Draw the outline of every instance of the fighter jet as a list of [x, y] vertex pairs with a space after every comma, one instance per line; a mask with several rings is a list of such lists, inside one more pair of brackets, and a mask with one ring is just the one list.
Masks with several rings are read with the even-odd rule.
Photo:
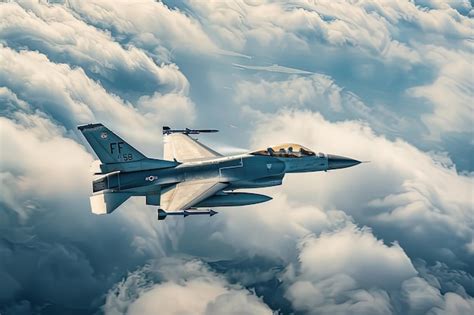
[[155, 159], [147, 157], [100, 123], [77, 126], [100, 160], [100, 177], [92, 181], [93, 194], [90, 198], [91, 207], [93, 214], [108, 214], [112, 212], [132, 196], [144, 196], [147, 205], [158, 206], [158, 219], [162, 220], [171, 215], [185, 216], [206, 214], [211, 216], [218, 213], [210, 208], [218, 207], [250, 205], [270, 201], [271, 197], [260, 194], [237, 191], [241, 189], [257, 188], [281, 185], [285, 174], [292, 173], [325, 171], [350, 167], [362, 163], [357, 160], [342, 156], [314, 152], [304, 146], [296, 144], [282, 144], [251, 152], [230, 156], [224, 156], [201, 143], [190, 135], [217, 132], [213, 129], [185, 129], [175, 130], [163, 126], [164, 148], [163, 159]]

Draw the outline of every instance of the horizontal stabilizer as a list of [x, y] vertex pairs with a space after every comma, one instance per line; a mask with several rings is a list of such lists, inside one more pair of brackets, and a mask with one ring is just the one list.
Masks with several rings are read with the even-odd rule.
[[103, 193], [95, 194], [90, 197], [90, 201], [92, 213], [97, 214], [108, 214], [112, 212], [127, 200], [132, 195], [131, 193], [111, 192], [105, 192]]

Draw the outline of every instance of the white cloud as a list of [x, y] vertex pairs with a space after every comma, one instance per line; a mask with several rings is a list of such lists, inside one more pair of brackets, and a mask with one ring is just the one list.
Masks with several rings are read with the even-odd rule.
[[347, 314], [388, 314], [395, 313], [418, 314], [468, 314], [472, 312], [474, 305], [474, 300], [469, 297], [465, 297], [453, 292], [441, 294], [439, 289], [420, 277], [405, 252], [396, 244], [389, 246], [385, 245], [374, 237], [367, 229], [360, 229], [350, 226], [341, 230], [322, 234], [318, 237], [310, 236], [301, 242], [298, 263], [292, 264], [288, 267], [283, 281], [288, 284], [286, 295], [292, 302], [295, 309], [313, 314], [332, 314], [336, 313]]
[[[46, 201], [52, 201], [60, 204], [67, 201], [77, 200], [77, 196], [87, 196], [91, 175], [87, 172], [93, 160], [92, 156], [85, 151], [83, 147], [71, 139], [65, 137], [65, 130], [57, 126], [40, 114], [29, 115], [24, 113], [16, 113], [16, 121], [0, 117], [0, 131], [2, 152], [0, 156], [0, 163], [2, 178], [2, 198], [9, 206], [18, 211], [27, 211], [32, 208], [28, 200]], [[23, 213], [23, 217], [27, 214]]]
[[285, 80], [275, 81], [270, 81], [262, 79], [256, 82], [250, 81], [240, 81], [237, 85], [234, 98], [237, 104], [250, 107], [262, 111], [274, 112], [280, 108], [296, 108], [317, 109], [323, 112], [329, 113], [334, 112], [338, 113], [343, 112], [343, 114], [348, 116], [354, 112], [358, 117], [370, 119], [370, 109], [355, 95], [345, 90], [336, 84], [333, 79], [328, 76], [319, 74], [315, 74], [310, 76], [291, 76]]
[[416, 3], [430, 8], [443, 9], [448, 9], [452, 8], [457, 10], [461, 13], [467, 15], [472, 12], [472, 5], [470, 1], [466, 0], [447, 0], [442, 2], [434, 0], [418, 0], [414, 2]]
[[[151, 85], [153, 89], [169, 90], [179, 94], [187, 92], [189, 84], [184, 76], [174, 64], [159, 66], [141, 50], [131, 46], [124, 48], [112, 38], [110, 34], [99, 30], [74, 16], [66, 7], [31, 1], [23, 1], [19, 3], [3, 3], [0, 18], [2, 22], [0, 26], [0, 40], [11, 46], [28, 47], [32, 50], [38, 50], [48, 55], [49, 59], [56, 59], [63, 62], [80, 66], [86, 71], [96, 74], [105, 79], [112, 82], [129, 81], [128, 86], [123, 89], [134, 88], [140, 91], [143, 87]], [[136, 83], [142, 80], [146, 82]]]
[[[376, 227], [377, 233], [386, 233], [399, 240], [403, 246], [411, 244], [413, 252], [418, 245], [428, 250], [421, 249], [412, 253], [416, 255], [431, 255], [430, 259], [435, 259], [453, 262], [461, 260], [467, 265], [471, 255], [465, 247], [472, 241], [474, 233], [472, 222], [472, 196], [473, 178], [456, 173], [455, 168], [442, 166], [433, 157], [400, 140], [390, 141], [373, 133], [369, 127], [354, 121], [331, 123], [325, 120], [317, 113], [295, 111], [285, 111], [272, 115], [267, 115], [257, 124], [253, 134], [253, 148], [259, 148], [278, 143], [296, 142], [319, 151], [372, 161], [349, 169], [333, 171], [322, 174], [300, 174], [286, 178], [284, 189], [290, 200], [309, 203], [322, 209], [340, 209], [353, 216], [357, 222]], [[432, 241], [436, 235], [436, 244]]]
[[342, 273], [348, 275], [364, 288], [369, 288], [375, 286], [386, 288], [396, 287], [403, 280], [415, 275], [416, 271], [401, 247], [397, 243], [389, 247], [384, 245], [382, 241], [378, 240], [367, 230], [359, 230], [353, 227], [348, 227], [334, 233], [324, 233], [317, 238], [310, 238], [303, 240], [299, 257], [301, 272], [306, 275], [305, 279], [321, 280], [336, 274]]
[[[123, 210], [110, 216], [96, 216], [90, 213], [88, 198], [91, 192], [89, 168], [94, 159], [82, 146], [70, 138], [72, 134], [51, 121], [43, 112], [32, 110], [30, 105], [18, 99], [15, 94], [3, 88], [0, 92], [2, 103], [8, 98], [10, 107], [16, 107], [16, 111], [7, 111], [7, 117], [0, 117], [0, 166], [1, 194], [0, 229], [2, 233], [0, 271], [0, 280], [7, 285], [8, 289], [0, 291], [3, 312], [15, 307], [20, 301], [18, 295], [34, 310], [42, 306], [45, 300], [67, 313], [74, 309], [89, 309], [97, 305], [97, 299], [116, 282], [124, 270], [135, 267], [137, 263], [152, 257], [160, 257], [172, 247], [180, 232], [180, 224], [157, 225], [155, 211], [147, 211], [141, 199], [139, 204], [133, 202], [126, 204]], [[103, 250], [112, 247], [113, 251]]]
[[405, 299], [409, 309], [413, 314], [427, 313], [427, 311], [435, 307], [438, 307], [442, 305], [442, 297], [438, 289], [434, 287], [427, 283], [424, 279], [418, 277], [414, 277], [410, 279], [403, 282], [401, 292], [404, 299]]
[[264, 189], [257, 192], [271, 196], [275, 199], [261, 205], [223, 210], [221, 217], [217, 217], [215, 227], [216, 231], [211, 234], [211, 239], [229, 244], [235, 249], [246, 253], [251, 256], [258, 255], [282, 260], [286, 262], [292, 261], [296, 252], [296, 244], [299, 239], [311, 233], [318, 233], [331, 230], [346, 225], [349, 219], [342, 211], [325, 211], [315, 206], [292, 198], [291, 194], [282, 193], [274, 189]]
[[81, 68], [72, 68], [68, 65], [52, 63], [45, 55], [36, 52], [24, 51], [17, 52], [7, 47], [0, 47], [0, 53], [2, 57], [0, 64], [0, 83], [18, 95], [18, 97], [30, 103], [34, 108], [38, 108], [69, 129], [75, 129], [76, 125], [93, 122], [102, 122], [113, 130], [122, 135], [133, 145], [143, 150], [145, 154], [150, 153], [158, 155], [162, 148], [158, 148], [161, 137], [156, 138], [156, 134], [161, 134], [161, 125], [190, 122], [195, 119], [194, 105], [186, 96], [174, 94], [169, 96], [161, 95], [160, 100], [173, 100], [173, 104], [158, 104], [150, 100], [156, 101], [160, 93], [148, 99], [148, 105], [144, 105], [146, 98], [142, 100], [137, 108], [113, 94], [108, 93], [102, 86], [88, 77]]
[[201, 261], [171, 258], [167, 258], [151, 262], [140, 269], [128, 275], [126, 279], [116, 285], [108, 294], [103, 309], [106, 314], [120, 314], [125, 312], [129, 314], [155, 314], [157, 310], [166, 314], [272, 314], [271, 310], [257, 297], [251, 292], [237, 285], [230, 284], [223, 278], [209, 270]]
[[345, 46], [357, 47], [374, 56], [390, 62], [400, 60], [416, 63], [420, 61], [420, 55], [404, 43], [392, 39], [390, 32], [390, 26], [386, 19], [377, 14], [370, 14], [360, 5], [349, 3], [319, 2], [321, 3], [295, 2], [291, 4], [275, 3], [264, 1], [249, 3], [241, 0], [237, 3], [217, 2], [209, 2], [204, 5], [197, 1], [191, 1], [190, 5], [199, 16], [202, 22], [206, 26], [208, 33], [212, 34], [222, 43], [240, 51], [253, 51], [257, 53], [263, 49], [291, 49], [292, 51], [311, 52], [314, 42], [322, 42], [336, 47]]
[[[461, 14], [447, 5], [439, 5], [439, 9], [427, 9], [416, 6], [413, 2], [396, 2], [374, 1], [356, 2], [296, 2], [289, 4], [260, 1], [249, 3], [242, 1], [237, 3], [219, 2], [209, 2], [204, 5], [198, 1], [191, 1], [190, 5], [199, 16], [207, 31], [222, 42], [248, 54], [260, 55], [267, 60], [266, 51], [277, 51], [278, 56], [296, 56], [305, 60], [302, 64], [315, 65], [314, 58], [334, 64], [334, 72], [341, 71], [337, 65], [349, 58], [355, 61], [350, 64], [366, 62], [372, 66], [377, 65], [376, 59], [392, 67], [390, 72], [380, 66], [377, 73], [368, 74], [374, 80], [383, 80], [387, 86], [399, 84], [395, 73], [400, 70], [406, 83], [416, 76], [425, 83], [428, 70], [433, 72], [432, 82], [408, 89], [408, 95], [425, 98], [434, 109], [422, 117], [423, 121], [431, 133], [431, 140], [438, 139], [441, 132], [457, 132], [472, 133], [473, 118], [471, 100], [473, 95], [472, 56], [472, 36], [473, 20]], [[275, 89], [264, 95], [276, 100], [282, 91]], [[418, 100], [411, 99], [421, 112], [424, 108]], [[310, 96], [302, 91], [294, 100]], [[362, 71], [355, 71], [358, 76], [363, 76]], [[405, 126], [396, 126], [399, 131]], [[402, 105], [392, 104], [398, 108]]]
[[192, 101], [187, 97], [180, 94], [169, 93], [167, 94], [163, 94], [156, 92], [150, 96], [143, 96], [138, 99], [136, 103], [136, 108], [142, 113], [144, 117], [154, 120], [158, 117], [160, 117], [163, 123], [171, 124], [175, 122], [185, 121], [190, 122], [194, 121], [196, 116], [195, 107]]
[[[146, 259], [181, 253], [216, 259], [272, 258], [280, 264], [275, 269], [256, 275], [237, 266], [231, 275], [250, 286], [282, 275], [277, 269], [288, 265], [282, 286], [296, 310], [323, 313], [472, 313], [469, 283], [474, 240], [472, 218], [472, 177], [458, 174], [446, 153], [426, 153], [401, 140], [389, 140], [371, 130], [386, 132], [387, 124], [399, 133], [410, 125], [388, 109], [364, 105], [364, 94], [354, 95], [335, 79], [341, 67], [362, 61], [355, 69], [390, 86], [395, 79], [411, 85], [407, 95], [427, 102], [434, 109], [422, 117], [434, 135], [441, 132], [469, 132], [472, 122], [470, 58], [472, 20], [441, 3], [438, 10], [421, 9], [410, 2], [305, 3], [293, 5], [278, 3], [192, 3], [179, 10], [154, 1], [69, 1], [63, 6], [24, 1], [2, 4], [1, 35], [0, 60], [0, 74], [1, 130], [2, 201], [7, 210], [0, 213], [4, 238], [0, 250], [6, 258], [0, 262], [0, 277], [11, 285], [14, 292], [0, 292], [5, 299], [28, 298], [22, 288], [31, 288], [31, 302], [17, 302], [18, 307], [38, 308], [43, 300], [66, 306], [96, 307], [102, 293], [127, 270], [132, 270]], [[278, 70], [256, 75], [262, 78], [281, 77], [300, 68], [320, 72], [320, 63], [327, 63], [328, 75], [292, 76], [282, 81], [248, 79], [242, 70], [235, 99], [225, 106], [246, 106], [245, 119], [256, 126], [250, 143], [256, 148], [282, 142], [298, 142], [320, 151], [351, 156], [371, 163], [329, 173], [287, 175], [283, 187], [262, 190], [276, 199], [261, 205], [225, 210], [210, 221], [206, 219], [156, 221], [155, 207], [145, 207], [142, 200], [133, 200], [110, 216], [94, 217], [88, 212], [89, 166], [93, 159], [76, 141], [75, 124], [102, 121], [146, 153], [160, 154], [161, 124], [188, 124], [197, 119], [196, 107], [187, 95], [188, 82], [175, 65], [157, 65], [157, 60], [173, 60], [210, 91], [200, 96], [192, 89], [196, 102], [217, 101], [213, 87], [227, 81], [213, 71], [227, 71], [226, 65], [203, 58], [180, 60], [180, 54], [222, 52], [222, 47], [257, 56], [289, 67], [247, 67], [254, 70]], [[165, 259], [132, 273], [107, 294], [105, 312], [153, 313], [164, 308], [170, 312], [211, 313], [272, 313], [255, 294], [209, 270], [202, 262], [185, 259]], [[157, 92], [133, 94], [133, 102], [126, 102], [127, 90], [141, 91], [128, 83], [144, 81], [160, 86]], [[418, 277], [407, 254], [427, 260], [428, 264], [448, 269], [429, 274], [417, 265]], [[212, 83], [191, 74], [204, 68]], [[340, 120], [363, 119], [359, 121], [329, 122], [330, 114]], [[109, 92], [108, 79], [120, 97]], [[311, 112], [307, 109], [322, 111], [326, 119]], [[355, 224], [374, 228], [356, 229]], [[384, 98], [399, 96], [382, 93]], [[357, 62], [345, 60], [356, 56]]]
[[439, 138], [443, 132], [464, 132], [473, 133], [474, 117], [473, 119], [474, 107], [473, 99], [474, 93], [474, 80], [472, 64], [473, 56], [471, 46], [471, 52], [453, 51], [433, 46], [426, 46], [427, 53], [425, 58], [431, 61], [439, 67], [439, 72], [435, 80], [430, 84], [414, 87], [408, 90], [409, 95], [424, 98], [433, 104], [433, 112], [422, 116], [422, 120], [431, 132], [431, 136]]
[[[441, 35], [447, 39], [457, 39], [468, 38], [470, 35], [470, 29], [473, 23], [469, 18], [452, 9], [449, 4], [443, 5], [439, 2], [439, 7], [434, 10], [429, 10], [422, 8], [411, 2], [393, 2], [387, 3], [383, 1], [374, 0], [362, 2], [359, 5], [369, 13], [376, 13], [387, 20], [387, 22], [400, 29], [399, 23], [406, 22], [411, 24], [427, 35]], [[425, 37], [426, 41], [431, 40], [430, 36]], [[457, 4], [461, 4], [460, 0]]]
[[385, 314], [392, 313], [392, 307], [389, 296], [386, 291], [398, 288], [404, 280], [415, 276], [416, 272], [410, 260], [398, 245], [387, 246], [377, 239], [367, 230], [359, 230], [353, 227], [349, 227], [336, 232], [322, 234], [317, 238], [313, 236], [307, 238], [302, 242], [297, 266], [289, 268], [286, 281], [290, 283], [287, 292], [287, 296], [297, 310], [304, 310], [312, 314], [332, 314], [336, 313], [367, 314]]
[[463, 297], [453, 292], [448, 292], [442, 295], [439, 289], [431, 285], [425, 280], [419, 277], [415, 277], [403, 282], [401, 291], [402, 297], [407, 306], [407, 314], [470, 314], [474, 312], [474, 299], [470, 297]]
[[123, 1], [68, 1], [68, 6], [79, 14], [90, 23], [99, 27], [108, 29], [115, 33], [132, 36], [134, 43], [140, 46], [147, 47], [152, 51], [158, 46], [164, 46], [171, 50], [173, 49], [188, 50], [196, 52], [216, 52], [219, 50], [208, 36], [202, 29], [200, 24], [188, 15], [176, 9], [171, 9], [163, 3], [149, 0], [141, 0], [133, 2]]
[[403, 35], [411, 30], [403, 28], [402, 23], [407, 23], [419, 32], [439, 34], [447, 39], [456, 39], [469, 38], [473, 21], [447, 6], [440, 6], [439, 10], [424, 10], [410, 2], [394, 2], [388, 3], [376, 0], [359, 2], [313, 2], [297, 1], [290, 3], [275, 3], [267, 1], [254, 1], [250, 3], [243, 1], [230, 3], [226, 2], [209, 2], [204, 5], [198, 1], [191, 1], [190, 5], [198, 15], [208, 32], [235, 49], [250, 49], [249, 44], [264, 48], [273, 47], [299, 49], [308, 49], [313, 41], [322, 41], [335, 46], [353, 46], [358, 47], [375, 56], [388, 61], [403, 60], [413, 63], [420, 62], [422, 56]]

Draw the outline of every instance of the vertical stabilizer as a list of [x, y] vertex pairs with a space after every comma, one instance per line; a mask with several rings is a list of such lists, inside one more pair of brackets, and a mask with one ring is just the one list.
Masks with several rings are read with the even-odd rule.
[[102, 163], [106, 164], [113, 163], [128, 163], [142, 160], [147, 158], [143, 154], [123, 140], [123, 139], [111, 131], [103, 125], [99, 123], [100, 124], [91, 124], [79, 126], [78, 127]]

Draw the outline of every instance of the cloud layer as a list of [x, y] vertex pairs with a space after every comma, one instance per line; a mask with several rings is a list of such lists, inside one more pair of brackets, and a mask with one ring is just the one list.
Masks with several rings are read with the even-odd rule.
[[214, 273], [201, 261], [197, 260], [176, 259], [166, 258], [158, 261], [154, 261], [128, 275], [122, 282], [118, 284], [108, 293], [103, 310], [107, 314], [125, 313], [130, 314], [155, 314], [157, 309], [167, 314], [272, 314], [271, 310], [253, 293], [237, 285], [230, 284], [222, 277]]
[[[310, 3], [295, 1], [290, 3], [261, 1], [211, 2], [101, 1], [58, 1], [54, 3], [23, 1], [0, 3], [0, 256], [0, 310], [1, 314], [63, 313], [152, 314], [156, 313], [243, 314], [301, 313], [306, 314], [469, 314], [474, 312], [473, 148], [472, 5], [467, 1], [367, 1]], [[148, 156], [161, 157], [161, 126], [214, 127], [223, 131], [213, 139], [203, 139], [219, 149], [229, 145], [255, 149], [278, 143], [296, 142], [317, 150], [371, 161], [350, 169], [324, 173], [287, 175], [282, 186], [261, 190], [274, 198], [271, 202], [248, 207], [220, 209], [217, 217], [156, 222], [156, 207], [145, 206], [142, 199], [135, 197], [111, 215], [98, 217], [89, 212], [90, 183], [97, 160], [76, 130], [78, 123], [103, 122]]]

